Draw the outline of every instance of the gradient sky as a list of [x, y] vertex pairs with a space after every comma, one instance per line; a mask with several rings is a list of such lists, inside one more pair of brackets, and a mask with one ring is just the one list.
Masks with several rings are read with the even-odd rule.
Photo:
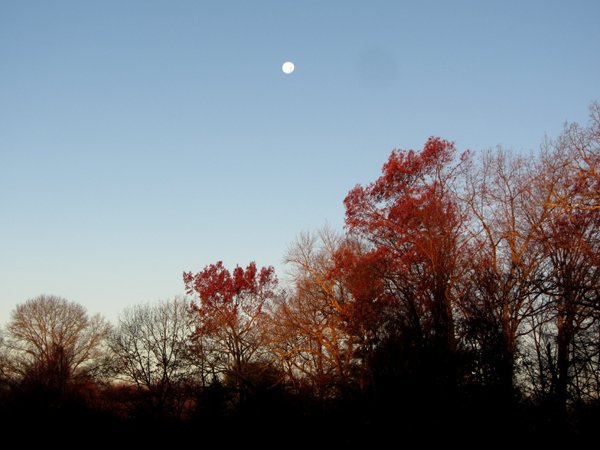
[[[56, 1], [0, 0], [0, 323], [5, 323], [16, 304], [43, 293], [63, 296], [113, 320], [124, 307], [183, 293], [182, 270], [200, 271], [205, 265], [221, 260], [230, 267], [255, 260], [260, 265], [274, 265], [283, 276], [282, 255], [300, 232], [321, 228], [327, 221], [335, 230], [343, 228], [343, 197], [357, 183], [374, 181], [392, 148], [419, 148], [431, 134], [455, 141], [459, 149], [479, 150], [501, 144], [516, 151], [537, 150], [545, 135], [557, 136], [566, 120], [586, 123], [589, 103], [600, 98], [600, 2], [596, 1], [163, 1]], [[283, 75], [280, 64], [289, 59], [297, 65], [294, 74]]]

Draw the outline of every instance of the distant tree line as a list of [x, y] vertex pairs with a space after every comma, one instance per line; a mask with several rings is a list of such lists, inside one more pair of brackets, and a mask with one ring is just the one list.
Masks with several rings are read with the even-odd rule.
[[346, 227], [344, 234], [327, 229], [300, 235], [285, 257], [293, 279], [281, 286], [272, 267], [258, 268], [255, 263], [229, 270], [220, 262], [182, 276], [188, 296], [126, 309], [112, 326], [99, 316], [89, 316], [81, 305], [53, 296], [39, 296], [16, 307], [0, 337], [0, 395], [4, 420], [66, 417], [90, 418], [101, 423], [176, 424], [191, 433], [201, 430], [205, 440], [257, 439], [256, 429], [270, 439], [295, 433], [308, 442], [313, 433], [339, 443], [373, 442], [400, 433], [425, 436], [434, 429], [440, 439], [457, 433], [536, 434], [550, 437], [582, 434], [595, 428], [600, 416], [600, 104], [594, 103], [588, 125], [569, 124], [556, 140], [546, 140], [538, 154], [522, 155], [498, 148], [475, 155], [467, 151], [458, 155], [452, 142], [431, 137], [420, 151], [393, 150], [378, 179], [366, 186], [358, 185], [345, 197]]

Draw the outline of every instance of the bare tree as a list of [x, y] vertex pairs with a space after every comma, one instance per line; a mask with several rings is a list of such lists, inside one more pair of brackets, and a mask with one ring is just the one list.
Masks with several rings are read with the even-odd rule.
[[287, 294], [271, 313], [271, 344], [290, 380], [309, 384], [318, 396], [322, 397], [335, 392], [333, 388], [340, 386], [349, 378], [355, 361], [354, 354], [357, 343], [355, 337], [348, 333], [346, 315], [349, 296], [340, 279], [331, 276], [335, 263], [335, 255], [342, 245], [343, 237], [326, 228], [314, 234], [302, 234], [288, 252], [285, 259], [291, 267], [293, 290]]
[[527, 319], [536, 313], [539, 303], [535, 301], [539, 296], [538, 280], [543, 270], [543, 247], [537, 239], [537, 229], [547, 218], [549, 211], [543, 198], [540, 202], [533, 187], [535, 168], [532, 158], [512, 155], [500, 148], [484, 154], [479, 165], [468, 173], [466, 178], [465, 203], [471, 208], [472, 218], [469, 229], [472, 234], [469, 291], [460, 305], [468, 336], [466, 340], [475, 337], [470, 345], [478, 351], [482, 358], [479, 362], [480, 369], [484, 370], [482, 381], [507, 391], [512, 391], [519, 340], [530, 332]]
[[593, 103], [590, 108], [590, 121], [586, 127], [575, 123], [566, 125], [563, 132], [556, 140], [546, 142], [540, 163], [539, 189], [548, 193], [547, 204], [552, 214], [538, 229], [539, 239], [544, 244], [548, 275], [544, 284], [549, 306], [553, 313], [553, 321], [544, 324], [546, 334], [552, 337], [547, 344], [547, 351], [541, 354], [545, 361], [537, 365], [547, 367], [548, 389], [544, 394], [552, 396], [563, 414], [569, 401], [597, 398], [600, 393], [597, 388], [598, 348], [596, 330], [600, 316], [600, 103]]
[[[548, 371], [550, 392], [558, 407], [564, 415], [569, 399], [580, 400], [579, 392], [589, 391], [583, 384], [586, 364], [581, 364], [583, 354], [589, 353], [586, 343], [588, 331], [598, 319], [598, 294], [600, 286], [600, 218], [596, 209], [593, 191], [595, 169], [591, 171], [593, 141], [591, 137], [593, 129], [581, 129], [576, 125], [568, 127], [555, 142], [549, 143], [543, 151], [537, 171], [539, 175], [534, 184], [540, 203], [545, 202], [548, 213], [546, 219], [536, 227], [537, 238], [544, 251], [545, 276], [541, 284], [547, 307], [552, 311], [551, 320], [542, 324], [545, 333], [553, 338], [546, 343], [546, 351], [541, 353]], [[600, 156], [596, 141], [596, 159]], [[557, 198], [569, 201], [552, 202]], [[572, 383], [578, 380], [578, 386]]]
[[126, 309], [119, 317], [119, 322], [111, 335], [110, 345], [117, 359], [117, 371], [121, 378], [136, 385], [140, 391], [147, 393], [154, 411], [159, 415], [182, 413], [182, 387], [193, 378], [196, 369], [190, 346], [190, 338], [196, 327], [189, 301], [184, 298], [177, 298], [155, 304], [145, 304]]
[[[560, 170], [570, 172], [570, 183], [557, 185], [551, 191], [551, 197], [548, 202], [550, 206], [557, 206], [567, 211], [600, 211], [600, 103], [596, 102], [590, 106], [590, 119], [587, 126], [582, 126], [577, 123], [567, 124], [562, 134], [553, 145], [555, 151], [554, 155], [560, 158], [554, 162], [554, 166], [560, 160]], [[566, 159], [560, 157], [566, 155], [564, 150], [570, 157]]]
[[92, 377], [99, 372], [104, 362], [105, 339], [109, 331], [109, 326], [100, 315], [89, 317], [83, 306], [59, 297], [42, 295], [17, 306], [13, 312], [7, 327], [6, 344], [9, 350], [12, 369], [23, 379], [45, 384], [50, 388], [63, 389], [73, 380]]
[[11, 373], [8, 354], [8, 350], [5, 344], [4, 334], [2, 329], [0, 329], [0, 391], [2, 391], [7, 385], [10, 379], [10, 373]]

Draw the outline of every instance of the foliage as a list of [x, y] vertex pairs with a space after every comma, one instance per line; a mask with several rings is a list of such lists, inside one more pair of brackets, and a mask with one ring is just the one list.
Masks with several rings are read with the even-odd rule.
[[[506, 430], [522, 430], [524, 436], [569, 437], [593, 432], [600, 414], [600, 216], [599, 212], [600, 106], [592, 104], [589, 125], [567, 124], [558, 139], [545, 141], [538, 155], [516, 155], [500, 147], [480, 153], [458, 152], [452, 142], [432, 136], [420, 150], [393, 150], [375, 181], [353, 187], [345, 198], [346, 230], [340, 234], [328, 228], [300, 235], [284, 257], [290, 270], [288, 283], [281, 287], [272, 267], [258, 268], [255, 262], [229, 270], [220, 262], [205, 266], [199, 273], [184, 272], [183, 281], [188, 297], [125, 309], [114, 329], [100, 316], [89, 316], [82, 305], [57, 297], [41, 296], [17, 306], [0, 337], [0, 417], [8, 423], [57, 422], [97, 416], [106, 426], [171, 424], [175, 436], [201, 436], [223, 446], [275, 438], [288, 439], [290, 426], [318, 433], [321, 445], [373, 445], [403, 435], [421, 439], [432, 430], [445, 439], [452, 434], [507, 435]], [[312, 433], [303, 433], [305, 445], [314, 445]]]

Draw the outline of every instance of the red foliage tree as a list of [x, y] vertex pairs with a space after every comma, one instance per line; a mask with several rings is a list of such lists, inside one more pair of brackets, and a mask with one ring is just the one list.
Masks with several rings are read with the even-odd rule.
[[351, 232], [371, 243], [373, 253], [369, 258], [385, 259], [386, 272], [384, 276], [387, 291], [396, 299], [397, 321], [404, 322], [404, 327], [409, 328], [418, 341], [435, 349], [436, 359], [444, 364], [448, 363], [455, 348], [453, 309], [453, 292], [460, 269], [461, 232], [464, 218], [455, 194], [454, 187], [460, 165], [468, 158], [467, 152], [455, 163], [455, 148], [451, 142], [431, 137], [421, 151], [393, 151], [383, 168], [382, 175], [367, 187], [359, 185], [350, 191], [345, 200], [347, 226]]
[[184, 271], [183, 278], [187, 293], [197, 295], [197, 300], [191, 304], [200, 317], [200, 325], [197, 331], [198, 336], [209, 341], [206, 346], [209, 348], [216, 371], [234, 379], [240, 389], [247, 381], [246, 373], [252, 364], [260, 360], [260, 353], [266, 349], [262, 344], [264, 340], [264, 328], [261, 323], [265, 316], [263, 309], [266, 303], [275, 296], [277, 281], [273, 267], [263, 267], [259, 270], [253, 261], [244, 269], [238, 266], [231, 272], [220, 261], [206, 267], [196, 274]]
[[362, 391], [368, 382], [373, 380], [373, 363], [372, 359], [374, 350], [384, 338], [383, 334], [390, 305], [394, 302], [385, 287], [386, 261], [376, 252], [366, 251], [365, 246], [356, 240], [345, 239], [333, 255], [333, 267], [328, 274], [328, 278], [337, 282], [344, 289], [346, 300], [342, 306], [340, 313], [343, 318], [346, 332], [350, 335], [357, 344], [353, 355], [360, 361], [358, 379]]

